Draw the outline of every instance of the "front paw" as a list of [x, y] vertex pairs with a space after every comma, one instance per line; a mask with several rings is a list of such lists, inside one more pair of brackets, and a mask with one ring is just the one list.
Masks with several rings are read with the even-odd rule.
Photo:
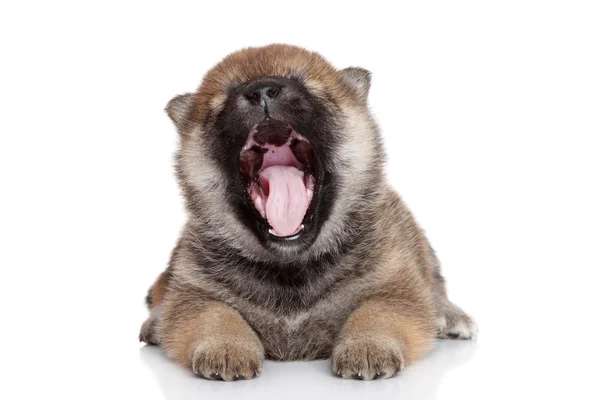
[[262, 345], [253, 342], [217, 340], [202, 343], [196, 346], [192, 358], [192, 369], [195, 374], [202, 377], [213, 380], [219, 380], [232, 381], [246, 379], [251, 379], [259, 375], [261, 370], [264, 357]]
[[334, 373], [343, 378], [352, 378], [366, 380], [385, 378], [391, 377], [403, 369], [405, 364], [404, 357], [401, 345], [397, 340], [386, 338], [371, 338], [373, 339], [350, 340], [343, 341], [334, 347], [332, 357]]

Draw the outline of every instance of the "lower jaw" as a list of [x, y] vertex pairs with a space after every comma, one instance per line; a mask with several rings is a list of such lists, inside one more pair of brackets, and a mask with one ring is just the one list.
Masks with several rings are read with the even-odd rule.
[[269, 234], [274, 237], [279, 239], [290, 240], [295, 240], [299, 238], [301, 234], [304, 229], [304, 224], [302, 224], [295, 232], [290, 235], [285, 236], [281, 236], [276, 233], [272, 228], [269, 228]]

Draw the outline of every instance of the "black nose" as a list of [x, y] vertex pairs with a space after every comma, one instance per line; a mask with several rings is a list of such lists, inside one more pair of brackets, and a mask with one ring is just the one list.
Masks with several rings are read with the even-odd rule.
[[251, 104], [256, 105], [265, 105], [269, 101], [275, 99], [280, 95], [282, 88], [272, 83], [257, 83], [247, 88], [244, 92], [244, 96]]

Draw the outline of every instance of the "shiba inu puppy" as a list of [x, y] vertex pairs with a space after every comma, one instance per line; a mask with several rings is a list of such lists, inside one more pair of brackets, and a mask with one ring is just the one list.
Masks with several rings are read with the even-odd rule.
[[188, 219], [168, 266], [153, 285], [147, 297], [150, 315], [141, 328], [140, 340], [162, 346], [167, 355], [204, 378], [228, 380], [248, 379], [259, 375], [263, 359], [286, 360], [332, 359], [333, 372], [344, 378], [373, 379], [390, 377], [427, 352], [435, 338], [473, 339], [477, 328], [470, 317], [448, 300], [438, 261], [423, 232], [396, 192], [385, 181], [382, 169], [385, 157], [378, 129], [366, 106], [371, 74], [362, 68], [336, 69], [317, 53], [286, 45], [244, 49], [228, 56], [207, 73], [197, 92], [177, 96], [168, 103], [167, 111], [180, 133], [180, 146], [177, 156], [177, 175], [186, 201]]

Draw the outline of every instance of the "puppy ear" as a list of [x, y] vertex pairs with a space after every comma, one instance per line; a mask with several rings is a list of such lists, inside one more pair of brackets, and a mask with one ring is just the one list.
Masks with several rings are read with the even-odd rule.
[[347, 85], [353, 89], [362, 101], [366, 102], [368, 95], [371, 83], [371, 73], [367, 70], [362, 68], [356, 67], [350, 67], [339, 71], [342, 77], [342, 78]]
[[192, 107], [193, 99], [193, 93], [187, 93], [185, 94], [176, 96], [169, 101], [165, 109], [168, 115], [174, 123], [178, 129], [182, 129], [184, 125], [188, 118], [188, 115]]

